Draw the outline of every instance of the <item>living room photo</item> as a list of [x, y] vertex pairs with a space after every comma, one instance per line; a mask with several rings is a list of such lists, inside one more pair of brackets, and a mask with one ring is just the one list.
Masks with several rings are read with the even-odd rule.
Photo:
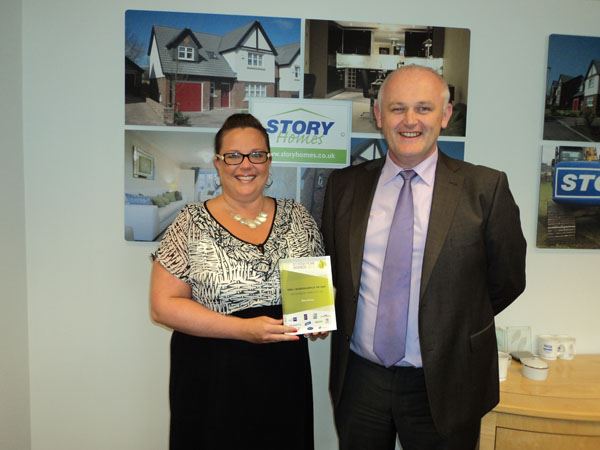
[[186, 204], [196, 200], [195, 187], [195, 168], [213, 169], [212, 162], [212, 145], [213, 133], [179, 133], [159, 131], [126, 130], [125, 135], [124, 157], [125, 219], [124, 235], [126, 240], [134, 241], [151, 241], [158, 240], [166, 228]]

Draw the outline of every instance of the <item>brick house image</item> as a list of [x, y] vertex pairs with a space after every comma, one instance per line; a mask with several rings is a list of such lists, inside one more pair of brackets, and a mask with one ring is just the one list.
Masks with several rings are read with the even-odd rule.
[[585, 81], [583, 77], [581, 77], [581, 82], [580, 80], [579, 86], [577, 90], [573, 96], [572, 105], [572, 110], [575, 111], [581, 111], [584, 103], [583, 104]]
[[556, 106], [558, 109], [567, 110], [574, 109], [572, 110], [577, 110], [576, 105], [573, 104], [573, 100], [579, 90], [583, 77], [580, 75], [574, 77], [572, 76], [561, 74], [556, 82], [552, 86], [553, 91], [552, 94], [552, 105]]
[[295, 44], [298, 50], [294, 55], [290, 46], [281, 47], [281, 55], [274, 46], [259, 21], [253, 21], [222, 36], [194, 31], [188, 28], [175, 28], [154, 25], [152, 29], [148, 53], [149, 57], [150, 96], [163, 105], [182, 112], [195, 112], [226, 108], [247, 109], [249, 97], [297, 96], [300, 89], [300, 83], [294, 84], [294, 78], [290, 76], [299, 57], [299, 43]]

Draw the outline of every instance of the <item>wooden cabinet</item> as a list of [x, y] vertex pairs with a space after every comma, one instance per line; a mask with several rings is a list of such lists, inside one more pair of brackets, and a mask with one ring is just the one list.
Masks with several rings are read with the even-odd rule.
[[549, 361], [549, 373], [546, 381], [533, 381], [521, 376], [521, 364], [513, 360], [506, 380], [500, 384], [500, 402], [495, 409], [486, 415], [482, 421], [479, 450], [600, 450], [600, 355], [577, 355], [574, 360], [568, 361], [563, 360]]

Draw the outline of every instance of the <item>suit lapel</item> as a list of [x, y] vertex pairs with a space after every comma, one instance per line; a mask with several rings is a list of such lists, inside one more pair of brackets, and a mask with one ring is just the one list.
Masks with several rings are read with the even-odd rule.
[[447, 236], [460, 196], [464, 179], [458, 172], [458, 166], [449, 158], [439, 152], [430, 216], [423, 261], [420, 291], [421, 303], [424, 297], [431, 274]]
[[376, 188], [381, 169], [385, 160], [383, 158], [364, 164], [364, 169], [357, 176], [354, 185], [352, 208], [348, 240], [349, 238], [350, 259], [353, 288], [353, 292], [358, 292], [358, 288], [361, 274], [364, 245], [371, 204]]

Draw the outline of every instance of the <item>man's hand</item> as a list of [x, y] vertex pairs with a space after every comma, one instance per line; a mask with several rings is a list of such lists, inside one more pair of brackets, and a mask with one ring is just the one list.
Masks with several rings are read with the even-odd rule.
[[326, 332], [321, 332], [304, 334], [304, 337], [310, 339], [311, 341], [315, 341], [318, 339], [324, 339], [328, 337], [329, 333], [328, 331], [324, 331]]

